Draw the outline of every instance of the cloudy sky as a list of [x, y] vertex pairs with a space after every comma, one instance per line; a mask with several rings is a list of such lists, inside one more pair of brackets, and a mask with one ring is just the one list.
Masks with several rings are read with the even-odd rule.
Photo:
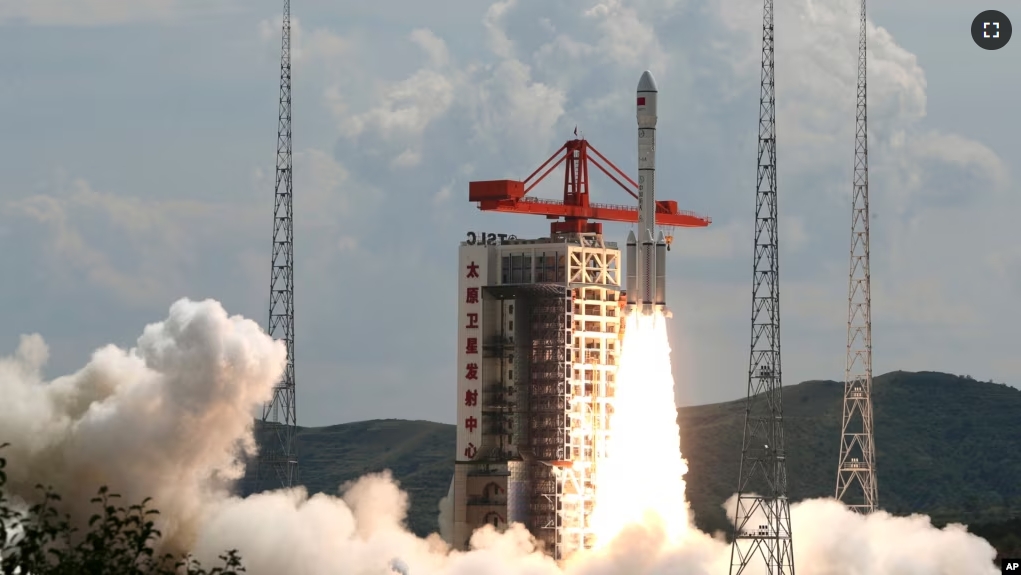
[[[480, 213], [466, 199], [470, 179], [523, 178], [568, 138], [576, 125], [599, 150], [632, 173], [636, 168], [633, 92], [643, 69], [652, 69], [660, 88], [659, 150], [661, 194], [714, 218], [710, 229], [679, 230], [669, 261], [668, 300], [675, 311], [671, 336], [682, 404], [730, 400], [744, 395], [748, 353], [761, 7], [759, 0], [377, 0], [369, 2], [295, 0], [294, 108], [298, 420], [310, 426], [386, 417], [454, 420], [456, 245], [470, 229], [540, 236], [549, 228], [544, 218]], [[264, 322], [267, 314], [281, 2], [257, 0], [37, 0], [0, 3], [0, 105], [5, 110], [0, 137], [1, 353], [14, 352], [20, 334], [40, 332], [51, 345], [50, 377], [73, 371], [104, 343], [132, 346], [145, 324], [162, 319], [178, 297], [219, 299], [229, 310]], [[1021, 90], [1021, 39], [994, 53], [975, 47], [968, 28], [978, 9], [951, 0], [892, 0], [870, 7], [870, 140], [875, 370], [940, 370], [1020, 384], [1021, 254], [1016, 229], [1021, 190], [1014, 167], [1021, 158], [1016, 94]], [[784, 381], [843, 377], [844, 362], [857, 22], [855, 0], [784, 0], [775, 9]], [[593, 192], [597, 201], [626, 201], [623, 191], [600, 178]], [[1021, 2], [1001, 0], [988, 6], [1021, 20]], [[628, 226], [607, 223], [610, 238], [623, 241]], [[552, 183], [537, 194], [555, 198], [561, 191]]]

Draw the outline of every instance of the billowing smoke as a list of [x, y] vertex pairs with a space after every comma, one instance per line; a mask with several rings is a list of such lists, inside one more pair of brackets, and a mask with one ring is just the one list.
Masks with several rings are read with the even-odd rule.
[[[173, 546], [191, 550], [206, 563], [229, 548], [238, 548], [252, 575], [560, 575], [717, 575], [728, 572], [730, 546], [692, 528], [680, 542], [673, 542], [661, 525], [635, 525], [624, 530], [609, 546], [560, 567], [535, 550], [528, 532], [518, 524], [500, 534], [488, 526], [474, 533], [470, 553], [452, 552], [438, 535], [418, 539], [405, 528], [408, 498], [388, 473], [370, 475], [340, 488], [340, 495], [308, 495], [301, 489], [263, 493], [242, 499], [228, 495], [231, 481], [241, 476], [240, 456], [254, 447], [251, 412], [269, 397], [284, 365], [284, 348], [264, 334], [254, 322], [228, 315], [216, 301], [174, 303], [166, 320], [147, 327], [134, 348], [127, 351], [110, 346], [98, 350], [82, 371], [47, 382], [39, 374], [49, 354], [40, 336], [26, 336], [14, 356], [0, 360], [0, 441], [7, 441], [12, 494], [30, 497], [35, 483], [52, 484], [65, 495], [71, 514], [91, 513], [74, 502], [87, 502], [98, 486], [106, 484], [133, 502], [152, 495]], [[803, 575], [912, 574], [992, 575], [994, 551], [989, 544], [954, 525], [939, 531], [924, 516], [893, 517], [881, 512], [863, 518], [831, 500], [815, 500], [792, 506], [797, 571]]]
[[437, 519], [438, 523], [439, 533], [442, 539], [449, 543], [453, 541], [454, 512], [453, 508], [454, 488], [453, 480], [452, 480], [447, 493], [438, 503], [438, 515]]
[[[23, 336], [15, 355], [0, 362], [0, 440], [11, 444], [3, 453], [9, 461], [9, 486], [16, 495], [31, 496], [35, 484], [52, 485], [72, 508], [66, 510], [79, 517], [93, 511], [89, 500], [101, 485], [107, 485], [133, 503], [152, 495], [164, 513], [164, 531], [171, 540], [188, 539], [199, 525], [204, 509], [224, 498], [230, 482], [243, 474], [237, 454], [254, 450], [252, 411], [271, 397], [272, 387], [282, 373], [286, 355], [285, 346], [268, 338], [256, 323], [236, 316], [230, 318], [217, 301], [194, 302], [183, 300], [172, 305], [167, 320], [147, 326], [133, 349], [126, 351], [110, 345], [96, 351], [88, 364], [74, 374], [43, 383], [39, 372], [48, 357], [48, 349], [40, 335]], [[87, 509], [72, 507], [81, 501]]]

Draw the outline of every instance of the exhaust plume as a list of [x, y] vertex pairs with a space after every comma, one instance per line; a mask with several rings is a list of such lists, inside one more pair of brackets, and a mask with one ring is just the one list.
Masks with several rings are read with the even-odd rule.
[[[730, 545], [690, 527], [679, 540], [663, 521], [630, 523], [606, 546], [559, 566], [536, 550], [528, 531], [516, 523], [502, 534], [487, 526], [473, 533], [470, 552], [455, 552], [436, 534], [420, 539], [406, 529], [408, 497], [388, 473], [369, 475], [339, 488], [339, 496], [320, 494], [309, 497], [303, 488], [267, 492], [240, 499], [229, 494], [231, 483], [242, 475], [241, 456], [254, 450], [252, 412], [269, 398], [284, 368], [285, 350], [251, 321], [227, 314], [215, 300], [175, 302], [166, 320], [147, 326], [132, 349], [103, 346], [79, 372], [46, 382], [40, 374], [49, 354], [40, 335], [24, 336], [15, 354], [0, 361], [0, 441], [12, 443], [2, 454], [9, 460], [10, 494], [31, 500], [35, 483], [52, 484], [63, 496], [67, 511], [84, 520], [92, 513], [89, 499], [103, 483], [133, 503], [152, 495], [169, 548], [191, 551], [207, 565], [226, 549], [238, 548], [250, 575], [390, 575], [396, 572], [419, 575], [713, 575], [728, 572]], [[993, 547], [958, 525], [936, 530], [924, 516], [896, 517], [880, 512], [863, 518], [834, 500], [813, 500], [791, 506], [797, 569], [801, 575], [943, 575], [995, 575]], [[679, 457], [664, 472], [654, 460], [642, 462], [645, 474], [678, 473]], [[649, 425], [650, 432], [670, 428], [668, 423], [624, 416], [635, 425]], [[669, 410], [648, 412], [673, 419]], [[653, 346], [670, 353], [665, 340]]]

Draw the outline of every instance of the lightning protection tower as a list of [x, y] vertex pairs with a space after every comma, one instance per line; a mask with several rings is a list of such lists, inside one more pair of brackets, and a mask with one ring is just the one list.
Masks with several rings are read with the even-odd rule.
[[871, 395], [872, 385], [872, 358], [869, 248], [869, 216], [866, 81], [866, 0], [861, 0], [857, 91], [855, 157], [854, 164], [849, 283], [849, 299], [844, 394], [841, 437], [835, 497], [859, 513], [872, 513], [878, 504]]
[[296, 446], [296, 414], [294, 364], [293, 252], [292, 185], [292, 164], [290, 21], [290, 0], [284, 0], [282, 25], [282, 45], [276, 166], [272, 257], [268, 330], [270, 336], [284, 341], [287, 351], [287, 363], [282, 379], [275, 387], [272, 400], [263, 406], [262, 421], [262, 441], [256, 476], [257, 492], [266, 486], [279, 487], [290, 487], [298, 481], [298, 466]]
[[787, 483], [786, 455], [783, 425], [780, 343], [775, 118], [773, 2], [764, 0], [755, 227], [750, 360], [745, 421], [737, 499], [734, 518], [735, 534], [732, 549], [730, 574], [736, 575], [744, 572], [793, 575], [794, 565]]

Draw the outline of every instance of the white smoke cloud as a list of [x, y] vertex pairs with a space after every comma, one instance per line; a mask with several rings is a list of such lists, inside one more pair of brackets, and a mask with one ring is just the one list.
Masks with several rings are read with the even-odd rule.
[[252, 409], [271, 398], [272, 388], [281, 375], [286, 354], [284, 346], [265, 335], [256, 323], [237, 316], [229, 317], [218, 302], [180, 300], [171, 307], [167, 320], [147, 326], [134, 348], [126, 351], [110, 345], [96, 351], [87, 365], [74, 374], [45, 382], [39, 373], [49, 353], [40, 335], [24, 336], [15, 355], [0, 362], [0, 440], [12, 443], [2, 454], [9, 460], [9, 487], [17, 496], [31, 496], [36, 484], [51, 485], [66, 498], [72, 514], [87, 517], [91, 509], [78, 507], [76, 502], [87, 502], [102, 484], [133, 502], [152, 495], [164, 511], [164, 531], [171, 539], [186, 538], [198, 527], [204, 508], [226, 496], [228, 483], [243, 474], [237, 455], [254, 450]]
[[449, 543], [453, 542], [453, 523], [454, 525], [453, 508], [454, 485], [452, 480], [447, 493], [438, 503], [438, 514], [437, 518], [440, 536], [445, 541]]
[[[228, 495], [229, 481], [240, 476], [239, 455], [253, 447], [251, 410], [269, 398], [284, 365], [285, 350], [249, 320], [229, 316], [216, 301], [180, 301], [172, 306], [167, 320], [147, 326], [134, 348], [103, 347], [77, 373], [45, 382], [40, 373], [49, 353], [40, 335], [25, 336], [15, 354], [0, 361], [0, 440], [12, 443], [6, 451], [12, 496], [31, 496], [34, 483], [52, 484], [68, 496], [68, 511], [80, 517], [92, 510], [78, 506], [101, 484], [107, 484], [133, 502], [152, 495], [172, 542], [211, 564], [225, 549], [238, 548], [251, 575], [389, 575], [396, 572], [421, 575], [703, 575], [725, 573], [730, 559], [729, 544], [692, 529], [678, 544], [671, 544], [661, 525], [628, 527], [606, 548], [560, 566], [535, 549], [529, 533], [517, 523], [501, 534], [488, 525], [473, 534], [470, 553], [452, 552], [437, 534], [419, 539], [405, 528], [408, 498], [388, 472], [370, 475], [341, 487], [341, 496], [309, 495], [302, 488], [258, 494], [243, 499]], [[993, 575], [994, 548], [957, 525], [936, 530], [924, 516], [894, 517], [882, 512], [863, 518], [833, 500], [813, 500], [792, 506], [796, 567], [804, 575], [939, 575]]]

